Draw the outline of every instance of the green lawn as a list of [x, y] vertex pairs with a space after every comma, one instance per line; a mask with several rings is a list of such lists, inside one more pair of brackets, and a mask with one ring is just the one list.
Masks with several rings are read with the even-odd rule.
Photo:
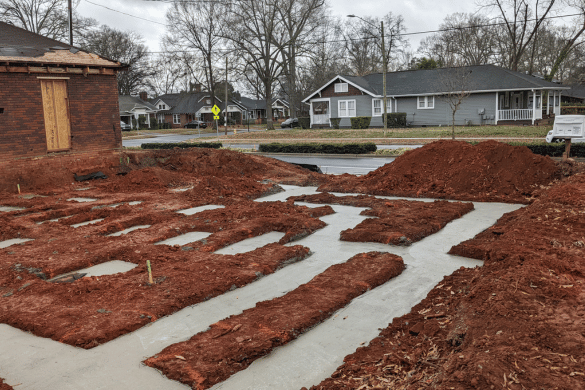
[[[389, 129], [386, 136], [381, 128], [360, 130], [352, 129], [292, 129], [240, 134], [223, 137], [229, 140], [239, 139], [252, 140], [257, 139], [290, 140], [319, 139], [330, 138], [341, 139], [345, 138], [354, 139], [384, 138], [389, 139], [412, 138], [451, 138], [451, 127], [427, 127], [425, 128]], [[502, 137], [527, 138], [544, 138], [552, 126], [472, 126], [468, 127], [455, 127], [456, 138], [479, 138]]]

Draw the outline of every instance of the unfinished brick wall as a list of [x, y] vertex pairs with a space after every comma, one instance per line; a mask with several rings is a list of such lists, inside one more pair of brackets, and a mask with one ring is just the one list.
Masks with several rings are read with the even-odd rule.
[[[71, 128], [71, 148], [68, 153], [72, 153], [113, 149], [122, 147], [116, 75], [91, 75], [86, 76], [70, 74], [66, 76]], [[0, 73], [0, 160], [24, 157], [42, 156], [47, 154], [47, 149], [40, 81], [39, 77], [47, 77], [52, 75], [44, 74], [10, 73]]]

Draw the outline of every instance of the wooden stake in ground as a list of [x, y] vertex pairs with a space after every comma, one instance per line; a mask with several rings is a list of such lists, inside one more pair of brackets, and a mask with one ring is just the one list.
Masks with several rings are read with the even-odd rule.
[[147, 268], [149, 276], [149, 284], [154, 284], [152, 274], [150, 262], [148, 259], [146, 263], [147, 264]]
[[565, 152], [564, 152], [562, 157], [562, 161], [566, 161], [570, 156], [571, 140], [571, 138], [567, 138], [566, 140], [565, 138]]

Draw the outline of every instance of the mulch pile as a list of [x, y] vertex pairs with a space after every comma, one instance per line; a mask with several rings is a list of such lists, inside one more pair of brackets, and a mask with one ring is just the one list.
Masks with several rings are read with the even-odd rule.
[[145, 361], [146, 365], [159, 369], [171, 379], [178, 380], [198, 390], [207, 389], [246, 368], [254, 361], [268, 354], [275, 348], [290, 342], [312, 327], [330, 317], [333, 313], [347, 305], [351, 300], [399, 275], [404, 268], [403, 260], [398, 256], [387, 253], [370, 252], [356, 255], [344, 263], [333, 265], [309, 281], [283, 296], [267, 301], [257, 303], [255, 307], [211, 325], [210, 329], [194, 336], [190, 340], [172, 345]]
[[343, 175], [330, 177], [328, 183], [319, 187], [319, 191], [340, 192], [354, 192], [378, 195], [439, 198], [464, 200], [518, 203], [529, 203], [535, 191], [542, 185], [547, 185], [561, 176], [559, 166], [550, 158], [533, 154], [526, 146], [512, 146], [494, 141], [485, 141], [474, 146], [462, 141], [437, 141], [405, 153], [393, 162], [363, 176]]
[[474, 209], [473, 203], [452, 202], [439, 200], [432, 202], [401, 200], [389, 200], [379, 199], [373, 196], [362, 195], [354, 196], [337, 196], [327, 193], [289, 197], [288, 202], [304, 202], [322, 204], [337, 204], [368, 208], [359, 214], [374, 217], [364, 220], [355, 227], [341, 232], [341, 240], [355, 242], [376, 242], [387, 244], [407, 246], [437, 232], [450, 222], [461, 217]]
[[409, 389], [429, 388], [438, 389], [585, 389], [585, 225], [582, 220], [585, 209], [585, 175], [579, 174], [553, 186], [527, 207], [505, 215], [493, 226], [475, 237], [452, 248], [450, 253], [485, 260], [485, 266], [472, 269], [461, 269], [448, 276], [405, 316], [396, 319], [367, 346], [346, 357], [345, 362], [331, 377], [311, 389], [373, 389], [386, 388]]
[[13, 388], [7, 384], [6, 384], [2, 378], [0, 378], [0, 390], [13, 390]]

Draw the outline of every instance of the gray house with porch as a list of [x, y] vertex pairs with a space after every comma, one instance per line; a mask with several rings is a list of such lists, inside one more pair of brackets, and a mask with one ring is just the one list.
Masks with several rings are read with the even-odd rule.
[[[452, 120], [452, 111], [446, 98], [447, 93], [467, 92], [469, 96], [465, 97], [456, 113], [455, 125], [520, 124], [537, 124], [544, 119], [560, 114], [560, 103], [561, 91], [569, 89], [559, 84], [546, 81], [542, 78], [508, 70], [494, 65], [479, 65], [466, 67], [392, 72], [387, 73], [386, 90], [388, 113], [402, 112], [407, 114], [407, 122], [412, 126], [443, 126], [450, 125]], [[331, 126], [331, 118], [341, 118], [340, 127], [351, 127], [350, 117], [372, 116], [370, 127], [383, 127], [383, 94], [382, 73], [377, 73], [364, 76], [348, 76], [338, 75], [302, 101], [310, 105], [311, 127]]]

